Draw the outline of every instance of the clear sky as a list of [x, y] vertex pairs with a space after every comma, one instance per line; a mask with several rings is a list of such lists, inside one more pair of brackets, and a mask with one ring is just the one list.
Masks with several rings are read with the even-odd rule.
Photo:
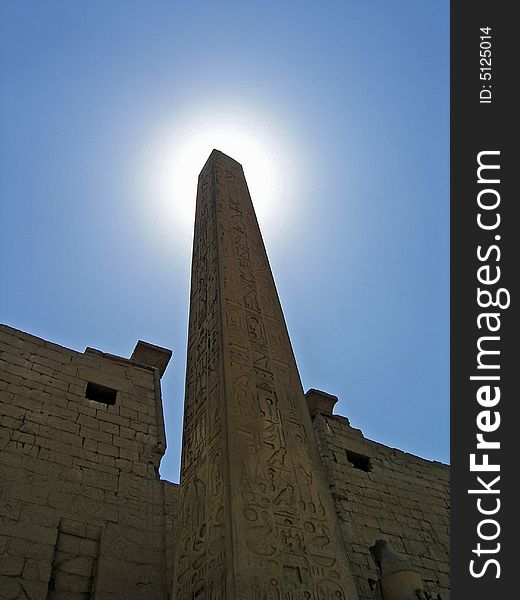
[[0, 4], [0, 116], [1, 270], [0, 321], [81, 352], [87, 346], [129, 357], [138, 338], [173, 349], [174, 356], [162, 381], [168, 446], [161, 475], [177, 482], [180, 456], [192, 233], [196, 177], [213, 146], [243, 163], [261, 226], [305, 389], [316, 387], [340, 397], [336, 412], [348, 417], [367, 437], [421, 456], [446, 462], [449, 458], [449, 2], [445, 0], [356, 0], [336, 2], [279, 1], [46, 1], [3, 0]]

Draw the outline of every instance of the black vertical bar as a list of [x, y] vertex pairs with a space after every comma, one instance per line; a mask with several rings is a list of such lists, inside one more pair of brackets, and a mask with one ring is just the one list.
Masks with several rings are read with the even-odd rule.
[[[520, 203], [519, 191], [514, 189], [520, 166], [514, 162], [520, 156], [513, 141], [518, 131], [518, 109], [513, 112], [520, 54], [515, 40], [520, 37], [513, 11], [515, 3], [502, 1], [453, 0], [451, 6], [451, 392], [452, 527], [451, 532], [452, 598], [478, 600], [515, 597], [518, 592], [514, 538], [519, 517], [515, 514], [520, 501], [513, 488], [518, 476], [518, 450], [514, 439], [520, 435], [515, 417], [519, 394], [514, 374], [520, 371], [519, 354], [515, 335], [519, 335], [517, 314], [520, 249], [518, 242], [520, 231], [515, 216]], [[487, 453], [489, 464], [499, 466], [499, 471], [471, 471], [469, 459], [473, 453], [477, 464], [483, 464]], [[479, 432], [486, 442], [500, 442], [500, 449], [477, 448]], [[481, 162], [501, 168], [480, 170], [482, 182], [478, 181], [478, 156]], [[482, 348], [501, 353], [481, 355], [481, 369], [478, 362], [478, 339]], [[491, 230], [478, 225], [479, 212], [482, 225], [492, 227], [500, 217], [500, 223]], [[481, 283], [497, 278], [497, 266], [500, 270], [500, 279], [494, 283]], [[498, 306], [484, 307], [490, 297]], [[480, 203], [488, 207], [499, 201], [496, 209], [478, 207]], [[498, 393], [494, 388], [500, 388], [500, 400], [492, 407]], [[482, 293], [478, 303], [478, 287], [490, 294]], [[473, 376], [499, 379], [469, 379]], [[487, 319], [481, 315], [495, 313]], [[495, 429], [485, 433], [481, 428]], [[510, 295], [510, 307], [505, 306]], [[485, 395], [488, 384], [490, 395]]]

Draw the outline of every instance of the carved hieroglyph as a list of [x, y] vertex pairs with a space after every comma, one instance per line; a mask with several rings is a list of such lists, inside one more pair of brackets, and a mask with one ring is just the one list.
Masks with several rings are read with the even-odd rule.
[[241, 165], [221, 152], [213, 151], [199, 176], [193, 254], [181, 482], [181, 506], [179, 540], [175, 570], [174, 599], [179, 600], [351, 600], [357, 598], [328, 489], [324, 479], [316, 442], [280, 304]]

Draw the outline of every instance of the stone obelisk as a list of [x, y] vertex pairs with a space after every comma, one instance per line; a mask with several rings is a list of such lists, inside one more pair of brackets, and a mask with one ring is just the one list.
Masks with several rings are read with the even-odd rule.
[[175, 567], [173, 597], [177, 600], [353, 600], [357, 598], [328, 487], [323, 476], [316, 441], [276, 289], [241, 164], [215, 149], [199, 175], [192, 266], [179, 525], [179, 542]]

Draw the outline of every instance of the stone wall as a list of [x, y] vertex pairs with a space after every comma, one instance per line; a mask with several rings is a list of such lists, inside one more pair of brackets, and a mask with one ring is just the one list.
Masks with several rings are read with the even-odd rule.
[[[78, 353], [2, 325], [0, 333], [0, 600], [86, 600], [95, 596], [96, 600], [166, 600], [171, 589], [178, 486], [159, 479], [158, 467], [165, 448], [165, 441], [159, 379], [169, 359], [168, 352], [140, 342], [131, 360], [108, 355], [91, 349]], [[146, 360], [147, 364], [138, 363], [139, 356]]]
[[332, 406], [317, 406], [315, 401], [310, 408], [323, 462], [341, 525], [345, 545], [355, 577], [360, 600], [370, 600], [376, 591], [370, 588], [369, 579], [378, 581], [378, 573], [369, 549], [379, 537], [391, 543], [395, 550], [407, 556], [422, 575], [426, 588], [433, 599], [449, 600], [449, 466], [429, 461], [366, 439], [360, 430], [350, 427], [348, 419], [330, 414]]

